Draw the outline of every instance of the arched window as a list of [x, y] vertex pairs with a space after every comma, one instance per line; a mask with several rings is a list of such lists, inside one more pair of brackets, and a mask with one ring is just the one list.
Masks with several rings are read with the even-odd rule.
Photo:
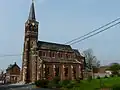
[[50, 72], [50, 71], [48, 66], [46, 67], [45, 68], [45, 76], [48, 80]]
[[39, 51], [39, 56], [42, 56], [42, 51]]
[[66, 78], [68, 75], [68, 67], [66, 67], [64, 68], [65, 74]]
[[59, 67], [56, 66], [55, 69], [55, 76], [59, 76]]
[[43, 50], [42, 55], [43, 56], [45, 56], [45, 52]]

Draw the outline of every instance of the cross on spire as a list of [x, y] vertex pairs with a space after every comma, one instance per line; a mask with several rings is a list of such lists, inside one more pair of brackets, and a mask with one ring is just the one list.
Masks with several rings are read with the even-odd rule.
[[32, 3], [36, 2], [34, 1], [36, 0], [32, 0]]

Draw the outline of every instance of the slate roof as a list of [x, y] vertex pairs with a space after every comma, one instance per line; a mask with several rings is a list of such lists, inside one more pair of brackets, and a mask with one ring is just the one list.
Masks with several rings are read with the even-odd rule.
[[14, 64], [10, 64], [6, 70], [7, 71], [15, 67], [16, 65], [19, 69], [20, 68], [16, 63], [16, 61]]
[[33, 1], [30, 9], [29, 17], [28, 20], [36, 20], [35, 15], [34, 3]]
[[38, 48], [41, 49], [55, 50], [58, 51], [64, 51], [73, 52], [73, 51], [70, 45], [61, 44], [48, 42], [40, 41], [38, 41]]

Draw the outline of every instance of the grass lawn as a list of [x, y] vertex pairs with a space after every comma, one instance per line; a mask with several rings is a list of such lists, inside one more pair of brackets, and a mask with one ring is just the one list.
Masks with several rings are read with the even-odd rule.
[[95, 79], [94, 79], [90, 82], [89, 82], [86, 80], [82, 80], [80, 83], [76, 84], [74, 88], [68, 90], [96, 90], [94, 89], [98, 90], [95, 88], [100, 88], [100, 83], [101, 81], [101, 85], [104, 87], [110, 87], [116, 84], [119, 84], [120, 86], [120, 77], [111, 77], [107, 78]]

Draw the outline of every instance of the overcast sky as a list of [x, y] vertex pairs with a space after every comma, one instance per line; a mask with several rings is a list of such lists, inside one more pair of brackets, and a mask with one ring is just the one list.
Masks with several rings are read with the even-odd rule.
[[[35, 8], [36, 10], [36, 17], [39, 22], [40, 22], [39, 27], [39, 40], [41, 40], [53, 42], [64, 43], [70, 40], [85, 34], [86, 33], [91, 31], [119, 17], [120, 17], [120, 0], [36, 0]], [[23, 49], [24, 31], [24, 24], [28, 17], [28, 15], [31, 3], [31, 0], [1, 0], [0, 5], [0, 52], [0, 56], [2, 55], [21, 54]], [[112, 28], [107, 31], [95, 36], [80, 43], [74, 45], [71, 47], [79, 49], [81, 52], [89, 48], [93, 49], [94, 53], [94, 55], [96, 55], [98, 60], [100, 60], [102, 65], [104, 65], [108, 64], [112, 62], [120, 62], [120, 27], [118, 24], [116, 27]], [[17, 56], [15, 57], [0, 57], [0, 68], [1, 68], [5, 69], [8, 65], [13, 63], [16, 62], [21, 66], [22, 61], [21, 56]]]

